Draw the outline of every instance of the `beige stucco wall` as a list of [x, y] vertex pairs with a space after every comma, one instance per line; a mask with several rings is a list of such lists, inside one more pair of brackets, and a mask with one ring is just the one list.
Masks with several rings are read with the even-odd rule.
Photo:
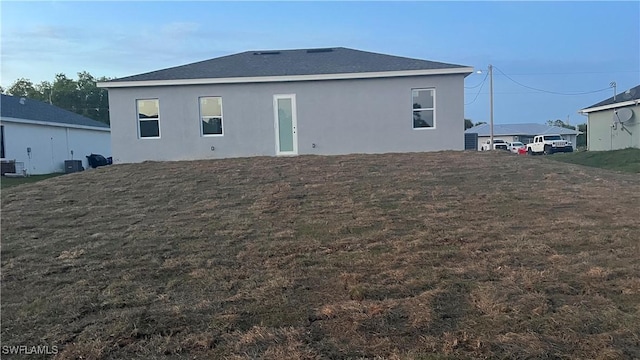
[[613, 126], [614, 109], [593, 112], [588, 114], [588, 126], [587, 131], [588, 135], [587, 144], [588, 150], [593, 151], [601, 151], [621, 149], [632, 147], [640, 148], [640, 105], [627, 106], [633, 113], [632, 119], [622, 124], [618, 123]]

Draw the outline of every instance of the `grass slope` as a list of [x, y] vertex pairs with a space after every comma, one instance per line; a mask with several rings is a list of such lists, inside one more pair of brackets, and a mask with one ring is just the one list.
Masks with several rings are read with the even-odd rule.
[[578, 152], [562, 154], [555, 154], [552, 159], [564, 162], [619, 171], [634, 173], [640, 173], [640, 149], [634, 148], [627, 148], [627, 149], [608, 151], [594, 151]]
[[0, 177], [0, 189], [5, 189], [10, 187], [24, 184], [28, 184], [37, 182], [54, 177], [60, 176], [65, 174], [59, 173], [52, 173], [54, 174], [36, 175], [31, 175], [27, 177], [21, 178], [10, 178], [4, 176]]
[[640, 179], [636, 176], [547, 161], [546, 157], [511, 156], [503, 153], [445, 152], [440, 153], [237, 159], [109, 166], [5, 190], [2, 194], [2, 345], [57, 345], [56, 359], [121, 359], [125, 358], [332, 359], [381, 357], [399, 359], [482, 358], [640, 358], [640, 285], [639, 232]]

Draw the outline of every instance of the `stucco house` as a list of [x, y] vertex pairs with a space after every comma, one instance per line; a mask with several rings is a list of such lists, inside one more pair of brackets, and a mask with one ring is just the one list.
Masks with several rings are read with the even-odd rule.
[[640, 84], [622, 93], [592, 105], [579, 111], [580, 113], [588, 116], [587, 131], [587, 146], [589, 151], [600, 151], [621, 149], [631, 147], [640, 148]]
[[84, 168], [88, 168], [86, 156], [95, 153], [110, 157], [111, 149], [110, 129], [108, 125], [46, 103], [22, 97], [16, 97], [2, 94], [0, 105], [0, 148], [2, 161], [6, 163], [13, 162], [22, 165], [28, 174], [45, 174], [59, 172], [65, 172], [65, 160], [81, 160]]
[[380, 54], [339, 47], [335, 48], [260, 51], [250, 51], [99, 83], [99, 87], [108, 88], [114, 163], [128, 163], [149, 160], [179, 160], [276, 155], [411, 152], [446, 150], [462, 150], [464, 145], [464, 78], [473, 71], [472, 67]]
[[[525, 123], [521, 124], [494, 124], [494, 139], [500, 139], [509, 142], [519, 141], [525, 144], [532, 142], [535, 135], [554, 134], [561, 135], [564, 139], [570, 141], [575, 149], [577, 142], [577, 136], [581, 133], [578, 131], [556, 126], [551, 126], [542, 124], [530, 123]], [[489, 124], [481, 124], [465, 130], [465, 134], [478, 134], [478, 142], [477, 144], [478, 150], [481, 150], [481, 146], [490, 139], [490, 128]]]

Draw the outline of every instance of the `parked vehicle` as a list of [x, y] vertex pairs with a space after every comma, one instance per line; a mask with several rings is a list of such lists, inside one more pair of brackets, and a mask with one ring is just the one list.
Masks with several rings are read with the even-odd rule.
[[527, 150], [528, 154], [532, 155], [537, 154], [544, 154], [549, 155], [558, 152], [573, 152], [573, 148], [571, 142], [565, 140], [559, 135], [539, 135], [534, 137], [534, 139], [532, 143], [527, 144]]
[[[507, 143], [507, 142], [501, 139], [494, 139], [493, 149], [496, 150], [508, 150]], [[481, 146], [481, 151], [487, 151], [491, 149], [491, 140], [489, 139]]]
[[526, 149], [526, 145], [525, 145], [521, 142], [509, 142], [508, 145], [508, 149], [510, 152], [518, 154], [519, 153], [521, 149]]

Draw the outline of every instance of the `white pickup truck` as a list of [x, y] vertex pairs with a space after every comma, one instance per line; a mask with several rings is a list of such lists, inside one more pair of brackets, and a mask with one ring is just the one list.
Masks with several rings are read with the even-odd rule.
[[[494, 150], [508, 150], [507, 142], [501, 139], [494, 139], [494, 143], [493, 146]], [[481, 147], [481, 151], [487, 151], [491, 149], [491, 140], [486, 140], [486, 141]]]
[[529, 155], [540, 154], [545, 154], [549, 155], [558, 152], [573, 152], [573, 148], [571, 142], [563, 139], [560, 135], [539, 135], [534, 137], [534, 139], [532, 143], [527, 144], [527, 152]]

